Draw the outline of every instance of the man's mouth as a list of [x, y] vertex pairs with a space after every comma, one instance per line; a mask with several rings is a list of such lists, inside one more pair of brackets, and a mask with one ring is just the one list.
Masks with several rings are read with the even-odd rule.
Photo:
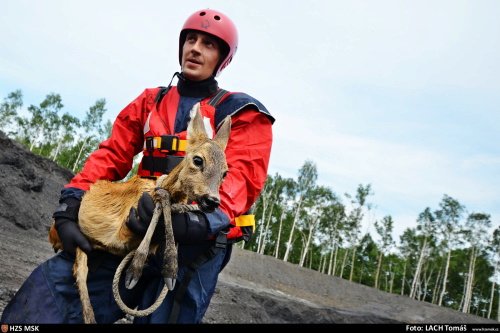
[[199, 61], [195, 59], [187, 59], [187, 62], [193, 63], [195, 64], [200, 65], [203, 64]]

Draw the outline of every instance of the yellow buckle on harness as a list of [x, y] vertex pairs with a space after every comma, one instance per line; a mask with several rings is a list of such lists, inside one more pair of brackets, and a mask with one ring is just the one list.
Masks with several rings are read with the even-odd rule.
[[179, 150], [182, 151], [186, 151], [188, 144], [188, 140], [181, 140], [183, 139], [179, 140]]
[[235, 225], [240, 227], [251, 226], [252, 226], [252, 230], [254, 233], [255, 229], [255, 215], [251, 214], [247, 215], [241, 215], [237, 217], [235, 217]]
[[187, 140], [180, 139], [176, 136], [157, 136], [155, 137], [151, 137], [147, 138], [147, 142], [145, 142], [144, 147], [145, 150], [152, 149], [157, 149], [166, 150], [174, 153], [180, 151], [185, 153], [187, 146]]
[[178, 147], [177, 151], [180, 151], [185, 152], [187, 147], [188, 141], [186, 140], [178, 139]]

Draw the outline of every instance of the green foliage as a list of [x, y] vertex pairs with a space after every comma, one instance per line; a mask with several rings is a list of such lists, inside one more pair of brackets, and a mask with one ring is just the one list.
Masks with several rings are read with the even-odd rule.
[[19, 109], [23, 106], [22, 98], [22, 94], [21, 90], [17, 90], [12, 92], [5, 98], [3, 103], [0, 106], [0, 130], [4, 131], [9, 135], [13, 134], [12, 130], [12, 126], [18, 114]]
[[105, 110], [105, 99], [99, 99], [87, 112], [85, 119], [81, 121], [76, 117], [67, 112], [61, 113], [64, 107], [61, 96], [55, 93], [49, 93], [39, 105], [29, 105], [22, 114], [21, 109], [23, 104], [21, 91], [17, 90], [7, 95], [0, 107], [0, 127], [9, 136], [22, 144], [34, 153], [52, 159], [62, 166], [76, 171], [80, 170], [89, 154], [95, 150], [100, 143], [110, 131], [110, 122], [103, 124], [102, 118]]

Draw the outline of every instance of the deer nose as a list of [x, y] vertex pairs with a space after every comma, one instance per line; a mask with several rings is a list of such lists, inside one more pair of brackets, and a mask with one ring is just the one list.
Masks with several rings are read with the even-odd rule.
[[211, 212], [215, 210], [220, 205], [220, 201], [219, 198], [212, 196], [208, 196], [208, 195], [202, 197], [199, 202], [199, 205], [202, 211]]

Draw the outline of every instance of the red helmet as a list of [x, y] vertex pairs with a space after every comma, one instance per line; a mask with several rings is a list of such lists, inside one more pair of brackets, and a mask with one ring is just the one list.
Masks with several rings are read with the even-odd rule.
[[222, 13], [211, 9], [204, 9], [196, 12], [187, 19], [181, 31], [179, 41], [179, 62], [182, 66], [182, 49], [186, 36], [187, 30], [195, 30], [213, 35], [225, 43], [222, 54], [223, 58], [215, 72], [215, 76], [218, 76], [221, 71], [230, 63], [238, 47], [238, 35], [236, 27], [229, 17]]

